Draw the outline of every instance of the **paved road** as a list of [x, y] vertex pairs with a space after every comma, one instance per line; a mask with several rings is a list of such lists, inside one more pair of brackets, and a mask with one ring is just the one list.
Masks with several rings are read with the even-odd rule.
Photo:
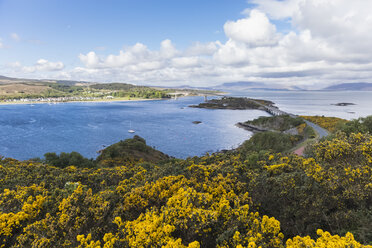
[[320, 139], [321, 138], [328, 136], [329, 132], [323, 128], [309, 121], [305, 120], [306, 123], [310, 126], [318, 133]]
[[[289, 113], [287, 113], [283, 111], [279, 110], [279, 108], [270, 107], [263, 104], [257, 101], [254, 100], [252, 101], [266, 108], [270, 114], [274, 115], [278, 115], [286, 114], [294, 118], [298, 117], [299, 116]], [[325, 129], [316, 124], [306, 120], [304, 120], [307, 124], [308, 125], [312, 127], [318, 134], [320, 139], [329, 135], [329, 132]]]

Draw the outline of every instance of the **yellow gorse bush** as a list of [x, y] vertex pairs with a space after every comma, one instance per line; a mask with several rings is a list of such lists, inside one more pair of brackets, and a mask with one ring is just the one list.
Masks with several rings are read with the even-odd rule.
[[[131, 247], [309, 247], [369, 247], [361, 244], [370, 242], [368, 205], [372, 196], [372, 138], [367, 134], [337, 134], [334, 138], [313, 145], [314, 157], [305, 158], [292, 155], [272, 154], [268, 151], [245, 154], [235, 151], [180, 160], [173, 159], [165, 163], [131, 163], [127, 161], [121, 166], [106, 168], [82, 168], [70, 166], [63, 169], [37, 163], [7, 159], [0, 160], [0, 247], [94, 247], [98, 248]], [[319, 230], [317, 239], [314, 231], [321, 228], [330, 232]], [[348, 227], [353, 234], [348, 233]]]
[[298, 236], [291, 239], [287, 240], [286, 245], [287, 248], [297, 248], [301, 247], [312, 248], [359, 248], [364, 247], [368, 248], [372, 247], [372, 246], [366, 246], [362, 245], [356, 241], [354, 239], [353, 235], [349, 232], [343, 237], [336, 235], [332, 236], [329, 232], [325, 232], [320, 229], [316, 231], [320, 237], [315, 240], [311, 239], [309, 236], [303, 237]]
[[348, 122], [347, 120], [335, 117], [314, 116], [313, 116], [299, 116], [322, 127], [326, 129], [331, 132], [335, 131], [337, 125]]

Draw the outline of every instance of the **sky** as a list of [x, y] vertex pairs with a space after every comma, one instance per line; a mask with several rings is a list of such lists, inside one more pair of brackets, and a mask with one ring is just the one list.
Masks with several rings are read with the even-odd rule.
[[205, 0], [88, 0], [0, 0], [0, 75], [12, 77], [79, 80], [99, 82], [120, 82], [144, 85], [173, 86], [185, 85], [196, 86], [212, 86], [227, 82], [256, 82], [284, 88], [299, 87], [307, 89], [317, 89], [337, 83], [372, 82], [372, 1], [366, 0]]

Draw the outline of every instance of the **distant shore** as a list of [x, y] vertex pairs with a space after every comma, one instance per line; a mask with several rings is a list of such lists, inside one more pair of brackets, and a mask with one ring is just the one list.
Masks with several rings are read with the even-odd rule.
[[143, 98], [113, 98], [111, 99], [104, 99], [84, 100], [78, 100], [58, 101], [10, 101], [8, 102], [0, 101], [0, 105], [13, 105], [32, 104], [57, 104], [62, 103], [81, 102], [122, 102], [139, 101], [164, 100], [168, 100], [172, 98], [155, 98], [151, 99]]
[[[25, 100], [18, 100], [0, 101], [0, 105], [5, 105], [26, 104], [55, 104], [59, 103], [80, 102], [120, 102], [141, 101], [162, 100], [166, 100], [175, 99], [173, 98], [136, 98], [121, 97], [117, 98], [108, 98], [86, 99], [78, 99], [74, 100], [70, 99], [63, 99], [61, 100], [57, 98], [45, 98], [42, 100], [37, 99]], [[194, 96], [205, 96], [202, 94], [187, 94], [178, 96], [176, 97], [179, 98]], [[222, 96], [226, 94], [226, 92], [216, 92], [213, 96]]]

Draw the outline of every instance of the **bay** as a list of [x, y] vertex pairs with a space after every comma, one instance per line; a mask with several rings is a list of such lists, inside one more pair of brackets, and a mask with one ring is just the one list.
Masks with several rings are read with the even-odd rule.
[[[252, 133], [234, 126], [238, 122], [255, 119], [260, 116], [267, 116], [267, 113], [256, 110], [214, 110], [191, 108], [187, 106], [202, 102], [204, 97], [187, 97], [176, 100], [116, 102], [78, 102], [51, 104], [34, 104], [0, 105], [0, 155], [22, 160], [37, 157], [41, 157], [47, 152], [67, 152], [76, 151], [89, 158], [96, 158], [98, 150], [117, 142], [138, 135], [146, 139], [147, 144], [169, 155], [180, 158], [185, 158], [237, 147], [243, 142], [251, 137]], [[231, 96], [243, 96], [271, 100], [281, 109], [294, 114], [334, 116], [347, 119], [362, 117], [372, 114], [372, 91], [358, 92], [298, 91], [246, 91], [231, 92]], [[356, 105], [344, 106], [331, 105], [341, 102], [350, 102]], [[137, 132], [133, 134], [128, 133], [128, 129], [133, 129]], [[201, 124], [193, 124], [192, 121], [201, 121]]]
[[[0, 155], [23, 160], [42, 156], [47, 152], [67, 152], [76, 151], [89, 158], [96, 158], [98, 151], [111, 144], [138, 135], [146, 139], [147, 144], [169, 155], [179, 158], [185, 158], [191, 156], [197, 156], [225, 149], [232, 149], [251, 137], [252, 133], [236, 127], [237, 122], [256, 118], [260, 116], [267, 116], [267, 113], [256, 110], [213, 110], [193, 108], [187, 106], [203, 102], [204, 97], [187, 97], [176, 100], [115, 102], [77, 102], [50, 104], [0, 105]], [[134, 134], [128, 133], [129, 128], [136, 130]], [[193, 124], [192, 121], [201, 121], [201, 124]]]

